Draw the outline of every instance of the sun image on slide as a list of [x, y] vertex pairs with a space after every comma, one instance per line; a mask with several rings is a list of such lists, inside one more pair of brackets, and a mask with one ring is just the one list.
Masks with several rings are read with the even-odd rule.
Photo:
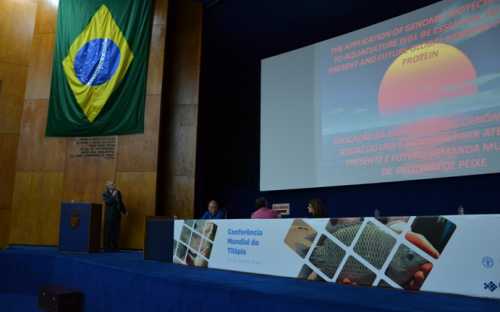
[[476, 69], [468, 57], [460, 50], [452, 45], [441, 43], [426, 43], [414, 47], [401, 54], [388, 68], [381, 82], [378, 98], [379, 110], [382, 115], [387, 115], [416, 109], [423, 106], [435, 104], [450, 98], [473, 95], [477, 93], [476, 78]]

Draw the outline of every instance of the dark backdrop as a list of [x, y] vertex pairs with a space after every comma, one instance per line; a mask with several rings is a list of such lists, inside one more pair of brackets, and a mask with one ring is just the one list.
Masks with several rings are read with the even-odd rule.
[[230, 218], [247, 218], [254, 209], [255, 197], [264, 196], [271, 202], [290, 202], [292, 216], [305, 216], [308, 199], [318, 197], [324, 200], [332, 216], [348, 216], [371, 215], [376, 207], [384, 215], [406, 215], [453, 214], [461, 204], [467, 213], [489, 213], [500, 212], [497, 193], [500, 182], [500, 175], [487, 175], [330, 188], [259, 192], [260, 102], [260, 59], [292, 50], [362, 28], [436, 2], [420, 0], [394, 1], [268, 0], [223, 0], [214, 5], [206, 8], [204, 15], [200, 100], [199, 109], [195, 210], [198, 217], [204, 209], [209, 199], [217, 199], [227, 211]]

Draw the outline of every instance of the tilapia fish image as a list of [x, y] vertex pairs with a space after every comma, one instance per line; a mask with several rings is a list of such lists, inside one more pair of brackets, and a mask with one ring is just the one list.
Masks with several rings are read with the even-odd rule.
[[387, 258], [391, 250], [394, 246], [396, 242], [395, 238], [380, 229], [375, 225], [372, 222], [367, 223], [354, 248], [354, 251], [361, 256], [378, 269], [380, 269]]
[[334, 225], [330, 223], [327, 225], [327, 229], [332, 235], [338, 239], [347, 246], [351, 244], [355, 236], [361, 225], [361, 220], [353, 217], [354, 221], [349, 223], [338, 223]]
[[[391, 235], [373, 223], [369, 221], [363, 228], [353, 249], [356, 255], [350, 256], [342, 267], [335, 282], [368, 286], [372, 285], [376, 277], [376, 269], [381, 269], [396, 244], [396, 239]], [[392, 259], [386, 271], [387, 276], [403, 287], [409, 284], [416, 272], [420, 270], [421, 266], [429, 262], [405, 245], [401, 245]], [[346, 252], [342, 244], [335, 242], [324, 235], [322, 235], [309, 258], [310, 262], [329, 278], [333, 278], [341, 264]], [[307, 243], [316, 233], [307, 232], [302, 223], [296, 223], [290, 229], [287, 244], [300, 255], [306, 254], [309, 247]], [[326, 229], [336, 238], [347, 246], [351, 244], [362, 226], [361, 222], [351, 223], [329, 224]], [[371, 264], [375, 269], [370, 269], [359, 257]], [[311, 234], [315, 234], [311, 237], [307, 237]]]
[[303, 220], [296, 219], [290, 228], [285, 239], [285, 243], [301, 257], [305, 257], [310, 248], [315, 237], [317, 233], [311, 226], [307, 225]]
[[398, 249], [389, 266], [386, 271], [386, 275], [401, 286], [406, 287], [409, 283], [413, 277], [416, 272], [420, 270], [421, 266], [426, 263], [428, 263], [428, 261], [406, 246], [402, 244]]
[[[395, 244], [396, 240], [390, 235], [386, 233], [369, 221], [363, 230], [354, 248], [354, 251], [379, 270], [383, 265]], [[403, 245], [398, 250], [393, 258], [387, 271], [387, 275], [397, 283], [403, 287], [411, 280], [413, 276], [426, 261], [414, 251]], [[369, 285], [373, 282], [374, 276], [372, 272], [354, 258], [350, 258], [346, 263], [339, 277], [338, 282], [347, 279], [360, 285]], [[349, 226], [345, 226], [337, 230], [334, 234], [341, 241], [345, 238], [354, 237], [361, 226], [361, 223]]]
[[337, 282], [342, 283], [351, 283], [356, 285], [367, 286], [371, 286], [377, 275], [371, 271], [365, 266], [355, 259], [351, 255], [345, 264], [342, 269], [342, 271], [337, 279]]
[[[370, 222], [367, 223], [354, 248], [354, 251], [375, 267], [380, 269], [387, 258], [396, 241], [392, 236], [386, 233]], [[312, 254], [310, 258], [311, 263], [315, 264], [321, 271], [331, 278], [335, 273], [345, 254], [344, 250], [332, 241], [323, 236]], [[342, 273], [344, 277], [366, 282], [371, 279], [371, 272], [358, 262], [350, 261], [345, 263], [350, 266], [345, 268]], [[361, 227], [360, 223], [346, 225], [336, 226], [332, 234], [341, 241], [350, 241], [354, 237]]]
[[317, 246], [313, 251], [310, 257], [310, 262], [314, 264], [318, 268], [326, 275], [331, 278], [333, 277], [345, 253], [345, 251], [325, 236], [323, 235], [320, 239]]

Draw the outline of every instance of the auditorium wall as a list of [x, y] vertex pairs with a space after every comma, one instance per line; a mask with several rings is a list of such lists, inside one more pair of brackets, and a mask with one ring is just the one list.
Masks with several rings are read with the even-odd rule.
[[[74, 201], [100, 202], [105, 180], [114, 180], [122, 191], [129, 214], [122, 223], [122, 248], [143, 248], [144, 217], [156, 213], [156, 200], [160, 111], [162, 104], [164, 62], [167, 22], [168, 0], [156, 0], [155, 4], [148, 72], [145, 126], [145, 134], [96, 138], [45, 138], [44, 133], [46, 124], [53, 54], [56, 35], [57, 6], [53, 0], [23, 1], [6, 1], [1, 3], [23, 3], [27, 10], [15, 8], [19, 13], [17, 17], [11, 17], [16, 23], [26, 30], [24, 45], [9, 59], [3, 56], [4, 41], [20, 42], [1, 33], [0, 54], [0, 68], [4, 68], [4, 59], [18, 66], [9, 70], [15, 78], [7, 87], [12, 89], [11, 101], [16, 101], [16, 105], [0, 105], [0, 144], [2, 151], [9, 150], [10, 155], [1, 154], [1, 174], [10, 175], [12, 192], [5, 188], [6, 198], [12, 194], [12, 200], [0, 199], [0, 220], [6, 220], [10, 210], [10, 244], [56, 245], [58, 240], [60, 201]], [[85, 148], [94, 144], [101, 147], [101, 157], [86, 155]], [[6, 29], [2, 18], [2, 33]], [[3, 117], [6, 109], [9, 116]], [[26, 80], [26, 91], [22, 84]]]
[[[16, 155], [19, 136], [19, 128], [23, 104], [29, 61], [29, 56], [34, 28], [37, 5], [35, 1], [23, 0], [2, 0], [0, 4], [0, 248], [4, 247], [8, 240], [10, 213], [15, 174]], [[21, 25], [17, 24], [20, 19], [24, 21]]]

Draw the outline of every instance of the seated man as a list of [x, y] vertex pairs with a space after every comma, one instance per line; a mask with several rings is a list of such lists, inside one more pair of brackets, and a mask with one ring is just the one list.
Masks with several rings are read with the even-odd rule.
[[209, 202], [208, 209], [203, 215], [201, 219], [225, 219], [225, 213], [223, 210], [219, 209], [218, 203], [214, 200], [212, 200]]
[[275, 211], [271, 209], [267, 208], [268, 204], [266, 199], [262, 197], [256, 200], [256, 211], [252, 213], [251, 218], [254, 219], [270, 219], [279, 218], [281, 217], [279, 213], [280, 212]]

